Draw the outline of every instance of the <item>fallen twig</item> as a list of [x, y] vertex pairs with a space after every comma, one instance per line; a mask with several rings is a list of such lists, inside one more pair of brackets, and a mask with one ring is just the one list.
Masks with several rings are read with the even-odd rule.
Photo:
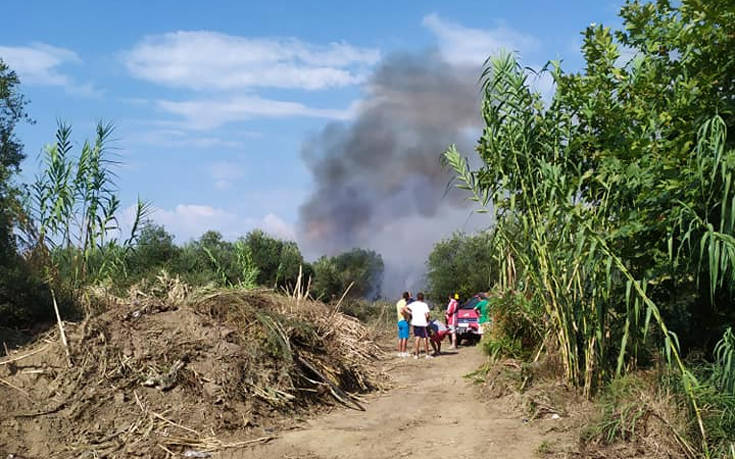
[[651, 411], [651, 414], [662, 422], [670, 429], [673, 434], [675, 439], [683, 449], [685, 453], [688, 458], [694, 458], [698, 457], [696, 452], [693, 447], [692, 447], [669, 421], [654, 411]]
[[231, 443], [224, 443], [215, 437], [210, 437], [195, 439], [171, 437], [165, 440], [166, 444], [171, 446], [183, 446], [195, 449], [204, 452], [212, 452], [225, 449], [240, 448], [253, 445], [266, 443], [277, 438], [276, 436], [267, 436], [254, 439]]
[[163, 445], [161, 444], [157, 444], [158, 447], [162, 449], [172, 457], [175, 457], [176, 455], [177, 454], [167, 448]]
[[28, 399], [35, 404], [35, 400], [31, 397], [29, 393], [21, 388], [16, 386], [9, 382], [1, 378], [0, 379], [0, 383], [2, 383], [18, 391], [22, 394]]
[[73, 366], [66, 336], [57, 303], [55, 296], [54, 290], [50, 288], [54, 308], [60, 333], [60, 337], [66, 354], [68, 366], [71, 368]]
[[149, 413], [155, 417], [173, 426], [177, 427], [195, 434], [199, 436], [201, 436], [201, 435], [198, 431], [174, 422], [155, 412], [149, 409]]
[[0, 365], [3, 365], [18, 361], [26, 358], [41, 352], [48, 348], [48, 344], [47, 344], [42, 347], [41, 348], [26, 354], [0, 362]]
[[359, 403], [326, 378], [312, 365], [297, 355], [296, 359], [305, 366], [326, 384], [327, 384], [332, 395], [339, 401], [345, 405], [352, 408], [356, 407], [359, 411], [365, 411], [365, 408]]

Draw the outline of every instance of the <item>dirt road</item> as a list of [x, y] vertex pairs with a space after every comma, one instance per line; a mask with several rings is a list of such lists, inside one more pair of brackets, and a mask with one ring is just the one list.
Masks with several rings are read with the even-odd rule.
[[364, 458], [435, 457], [470, 458], [515, 458], [538, 457], [539, 446], [550, 434], [543, 434], [544, 427], [534, 423], [524, 424], [519, 414], [511, 412], [496, 400], [484, 401], [479, 396], [479, 389], [463, 376], [477, 369], [483, 362], [483, 356], [479, 348], [466, 347], [430, 360], [394, 359], [385, 363], [396, 384], [390, 391], [369, 397], [365, 411], [339, 409], [308, 421], [299, 429], [281, 433], [277, 439], [268, 444], [251, 449], [228, 453], [225, 458]]

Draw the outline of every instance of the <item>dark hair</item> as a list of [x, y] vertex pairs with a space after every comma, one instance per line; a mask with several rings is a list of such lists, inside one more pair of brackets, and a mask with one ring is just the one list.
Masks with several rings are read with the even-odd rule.
[[419, 301], [423, 301], [424, 299], [424, 294], [421, 292], [420, 291], [417, 295], [417, 300]]
[[403, 299], [408, 300], [410, 297], [410, 295], [408, 291], [404, 291], [402, 295]]

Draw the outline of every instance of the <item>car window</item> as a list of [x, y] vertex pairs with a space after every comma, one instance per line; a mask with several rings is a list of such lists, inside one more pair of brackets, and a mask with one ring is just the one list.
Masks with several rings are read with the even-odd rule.
[[460, 309], [474, 309], [474, 308], [480, 300], [479, 298], [474, 298], [474, 297], [463, 303], [460, 307]]

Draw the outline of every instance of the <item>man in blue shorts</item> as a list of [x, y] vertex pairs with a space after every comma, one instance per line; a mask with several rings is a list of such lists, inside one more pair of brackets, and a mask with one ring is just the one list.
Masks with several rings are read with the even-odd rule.
[[404, 310], [410, 297], [409, 292], [403, 292], [402, 298], [396, 303], [398, 334], [398, 357], [408, 357], [407, 348], [407, 343], [409, 336], [409, 324]]

